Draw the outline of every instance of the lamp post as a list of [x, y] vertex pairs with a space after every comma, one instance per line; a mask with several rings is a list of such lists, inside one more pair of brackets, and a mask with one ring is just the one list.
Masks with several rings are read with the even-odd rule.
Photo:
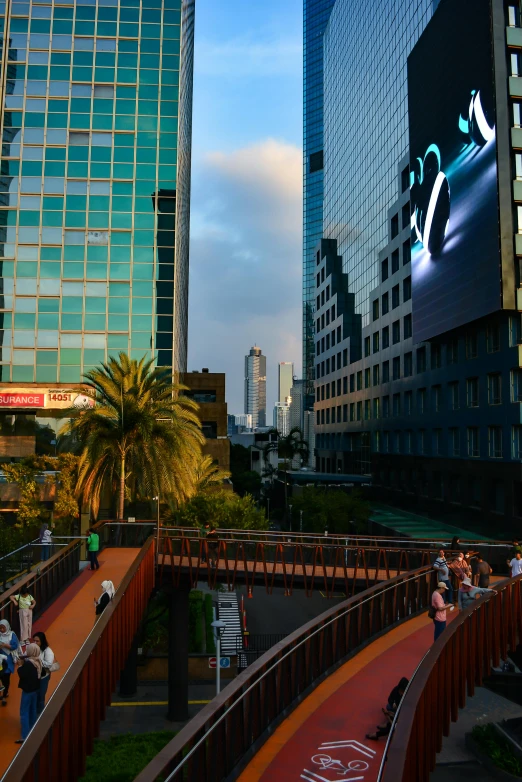
[[152, 499], [157, 502], [157, 517], [156, 538], [156, 560], [159, 564], [159, 557], [160, 535], [160, 499], [159, 495]]
[[300, 510], [300, 532], [304, 531], [303, 530], [303, 510]]
[[289, 530], [291, 533], [292, 529], [292, 504], [289, 504]]
[[268, 522], [270, 522], [270, 500], [267, 496], [267, 512]]
[[213, 620], [211, 624], [214, 630], [214, 634], [216, 642], [216, 694], [220, 694], [220, 675], [221, 639], [225, 631], [226, 623], [222, 620]]

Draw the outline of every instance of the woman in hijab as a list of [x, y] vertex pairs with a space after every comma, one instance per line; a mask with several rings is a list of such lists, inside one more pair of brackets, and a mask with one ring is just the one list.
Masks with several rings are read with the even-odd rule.
[[459, 608], [462, 612], [464, 610], [474, 603], [476, 597], [491, 592], [497, 592], [493, 589], [474, 587], [469, 577], [464, 577], [464, 578], [459, 588], [458, 595], [458, 602]]
[[20, 702], [21, 739], [15, 742], [19, 744], [23, 743], [29, 734], [37, 719], [37, 703], [42, 667], [40, 659], [40, 648], [37, 644], [31, 643], [27, 646], [23, 663], [18, 669], [19, 683], [19, 687], [22, 691], [21, 704]]
[[101, 583], [101, 584], [103, 590], [102, 594], [98, 600], [94, 599], [95, 605], [96, 616], [101, 615], [107, 606], [113, 598], [115, 594], [115, 589], [112, 581], [106, 580]]
[[7, 706], [7, 699], [9, 692], [10, 678], [15, 669], [15, 657], [12, 655], [18, 651], [19, 641], [16, 635], [11, 629], [9, 622], [0, 618], [0, 654], [5, 655], [6, 659], [2, 662], [2, 668], [0, 672], [0, 681], [4, 688], [1, 697], [2, 706]]
[[54, 653], [48, 643], [45, 633], [41, 631], [34, 633], [33, 642], [40, 648], [40, 661], [42, 665], [39, 690], [37, 700], [37, 716], [43, 711], [45, 704], [45, 699], [50, 679], [51, 671], [51, 667], [55, 662], [55, 658]]

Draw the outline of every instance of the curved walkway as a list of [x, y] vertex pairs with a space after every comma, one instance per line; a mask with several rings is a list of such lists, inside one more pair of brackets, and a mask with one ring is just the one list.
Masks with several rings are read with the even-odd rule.
[[[92, 629], [94, 625], [94, 598], [99, 598], [101, 591], [101, 581], [107, 579], [112, 580], [116, 589], [141, 550], [137, 548], [105, 548], [99, 556], [100, 570], [92, 572], [86, 567], [39, 618], [33, 626], [33, 631], [41, 630], [45, 632], [61, 668], [59, 672], [52, 674], [49, 685], [47, 699], [50, 697]], [[19, 713], [21, 690], [18, 689], [18, 677], [15, 671], [11, 678], [8, 706], [0, 709], [1, 740], [0, 745], [0, 779], [21, 746], [14, 743], [20, 736], [20, 726]]]
[[[302, 779], [308, 782], [375, 782], [385, 744], [385, 739], [375, 742], [365, 738], [366, 733], [374, 730], [377, 723], [383, 722], [382, 707], [386, 705], [389, 693], [403, 676], [410, 678], [416, 667], [433, 642], [433, 623], [424, 614], [390, 631], [369, 645], [325, 680], [304, 700], [274, 732], [239, 777], [239, 782], [279, 782], [283, 779]], [[452, 612], [447, 618], [453, 618], [456, 612]]]

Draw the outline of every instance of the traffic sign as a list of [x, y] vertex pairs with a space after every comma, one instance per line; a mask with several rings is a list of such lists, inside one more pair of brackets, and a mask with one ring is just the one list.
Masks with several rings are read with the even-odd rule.
[[229, 668], [230, 666], [230, 658], [228, 657], [220, 657], [220, 668]]
[[210, 657], [209, 660], [209, 668], [214, 669], [218, 666], [217, 665], [216, 657]]

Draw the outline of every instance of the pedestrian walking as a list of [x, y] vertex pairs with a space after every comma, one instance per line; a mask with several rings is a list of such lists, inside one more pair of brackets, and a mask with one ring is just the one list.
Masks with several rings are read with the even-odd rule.
[[488, 588], [490, 580], [490, 574], [492, 573], [492, 569], [488, 562], [483, 559], [482, 555], [478, 554], [476, 558], [477, 562], [478, 587], [483, 588]]
[[41, 631], [34, 633], [33, 641], [39, 648], [40, 652], [41, 672], [39, 688], [37, 698], [36, 710], [38, 715], [43, 711], [45, 704], [45, 699], [50, 680], [51, 672], [57, 669], [55, 659], [54, 653], [48, 643], [45, 633]]
[[441, 548], [438, 553], [438, 556], [433, 565], [433, 567], [437, 574], [437, 581], [443, 583], [447, 586], [447, 590], [444, 594], [445, 603], [453, 603], [453, 590], [450, 578], [449, 569], [449, 565], [445, 557], [445, 550]]
[[473, 586], [470, 578], [466, 577], [463, 580], [459, 588], [458, 595], [458, 606], [461, 611], [474, 604], [476, 598], [484, 594], [494, 592], [495, 594], [495, 590], [487, 588], [481, 588]]
[[90, 569], [91, 571], [99, 569], [100, 566], [98, 561], [99, 541], [99, 536], [97, 532], [91, 529], [86, 532], [88, 533], [87, 542], [88, 555], [90, 563]]
[[41, 561], [47, 561], [50, 557], [52, 553], [52, 533], [48, 525], [45, 521], [41, 526], [39, 536], [39, 542], [41, 546]]
[[454, 608], [453, 604], [446, 604], [442, 595], [447, 589], [446, 583], [438, 582], [436, 590], [432, 593], [431, 602], [431, 610], [429, 614], [433, 620], [434, 624], [434, 641], [436, 641], [446, 627], [447, 621], [447, 609], [453, 610]]
[[208, 555], [210, 564], [217, 568], [218, 560], [218, 549], [219, 545], [217, 531], [214, 525], [211, 525], [206, 538]]
[[210, 522], [206, 521], [200, 531], [201, 533], [201, 537], [203, 541], [201, 545], [201, 559], [202, 563], [206, 563], [208, 555], [207, 543], [206, 541], [208, 534], [210, 531]]
[[11, 596], [10, 600], [18, 609], [20, 625], [20, 639], [22, 645], [29, 643], [32, 632], [32, 622], [33, 612], [36, 602], [31, 594], [30, 594], [26, 585], [23, 585], [18, 594]]
[[514, 578], [522, 573], [522, 555], [518, 550], [514, 558], [507, 562], [511, 570], [511, 577]]
[[1, 695], [2, 706], [7, 706], [7, 699], [9, 692], [11, 674], [15, 671], [15, 663], [18, 658], [18, 653], [19, 641], [16, 635], [12, 630], [8, 621], [2, 619], [0, 622], [0, 653], [5, 657], [0, 674], [0, 681], [3, 686], [3, 691]]
[[466, 577], [471, 577], [471, 567], [467, 561], [463, 552], [459, 552], [457, 558], [452, 561], [449, 566], [453, 571], [459, 580], [460, 582]]
[[37, 701], [40, 684], [42, 665], [40, 659], [40, 647], [36, 644], [31, 643], [27, 646], [22, 665], [18, 669], [19, 682], [18, 686], [22, 691], [20, 707], [21, 734], [22, 738], [14, 743], [21, 744], [24, 742], [34, 725], [37, 719]]
[[98, 600], [94, 599], [96, 616], [97, 617], [102, 614], [105, 609], [113, 598], [115, 594], [115, 589], [112, 581], [106, 580], [101, 583], [103, 591], [99, 599]]

